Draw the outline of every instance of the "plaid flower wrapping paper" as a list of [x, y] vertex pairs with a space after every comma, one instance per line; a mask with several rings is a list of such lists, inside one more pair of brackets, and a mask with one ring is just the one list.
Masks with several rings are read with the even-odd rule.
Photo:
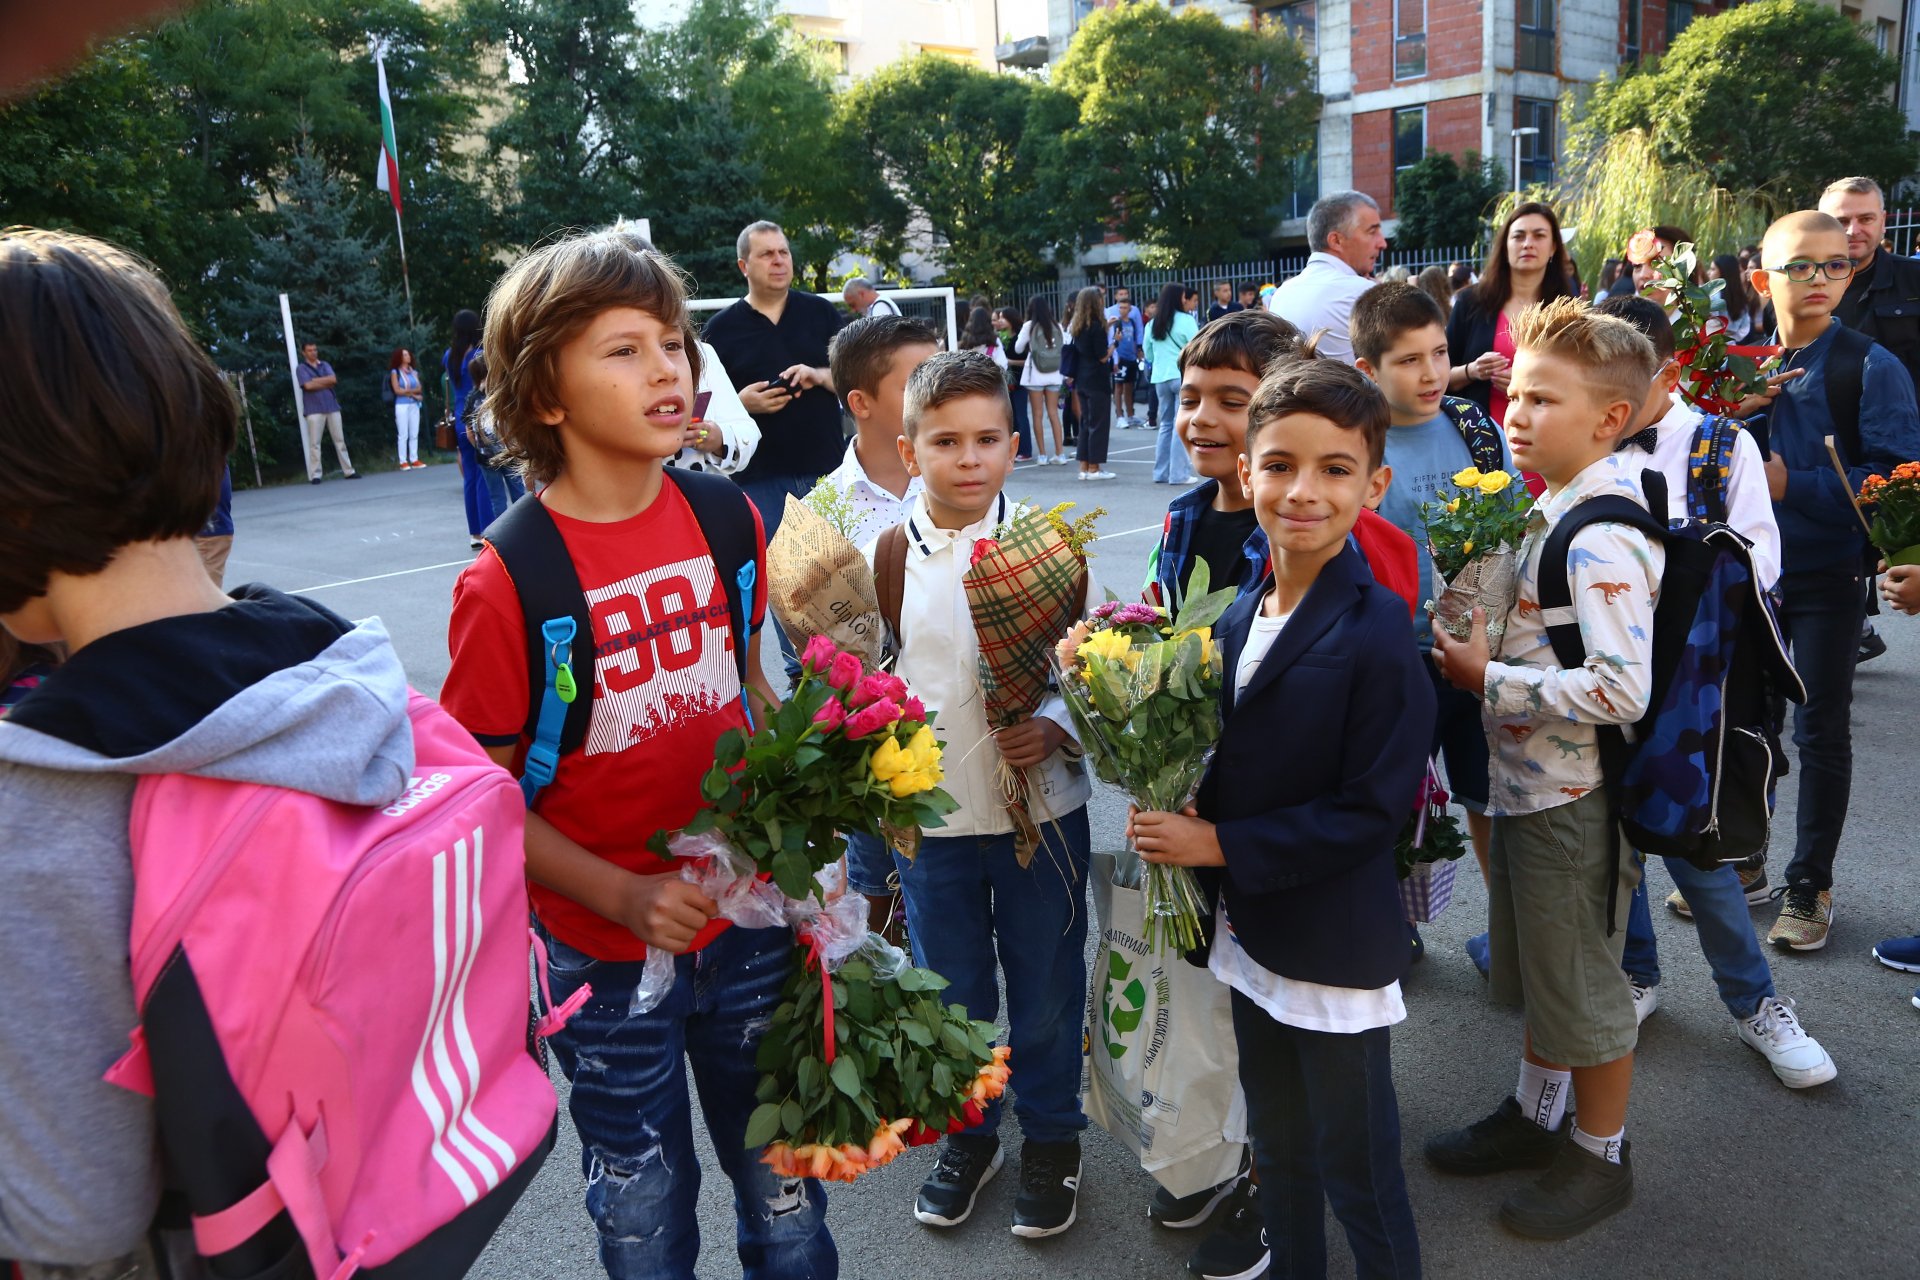
[[[978, 673], [988, 724], [995, 729], [1013, 726], [1032, 716], [1046, 696], [1052, 676], [1051, 649], [1074, 621], [1070, 616], [1087, 571], [1084, 557], [1075, 553], [1043, 511], [1028, 509], [1011, 519], [997, 538], [976, 544], [973, 562], [963, 579], [979, 650]], [[1002, 785], [1008, 811], [1015, 822], [1016, 856], [1022, 868], [1030, 864], [1041, 836], [1026, 807], [1029, 786], [1025, 771], [1008, 768], [1002, 760]]]

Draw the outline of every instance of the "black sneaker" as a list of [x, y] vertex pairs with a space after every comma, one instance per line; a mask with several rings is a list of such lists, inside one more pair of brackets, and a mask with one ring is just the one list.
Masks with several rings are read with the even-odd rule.
[[1265, 1222], [1258, 1201], [1258, 1184], [1247, 1179], [1237, 1187], [1227, 1202], [1227, 1209], [1216, 1227], [1188, 1259], [1187, 1268], [1203, 1280], [1252, 1280], [1266, 1272], [1270, 1258]]
[[1511, 1194], [1498, 1211], [1501, 1223], [1517, 1234], [1533, 1239], [1560, 1240], [1576, 1236], [1628, 1206], [1633, 1198], [1630, 1144], [1623, 1141], [1620, 1162], [1616, 1164], [1569, 1141], [1562, 1144], [1546, 1174], [1538, 1181]]
[[1870, 661], [1885, 654], [1888, 648], [1886, 641], [1874, 630], [1869, 627], [1860, 637], [1856, 657], [1856, 664]]
[[1463, 1129], [1443, 1133], [1428, 1140], [1425, 1151], [1429, 1164], [1447, 1173], [1477, 1175], [1524, 1168], [1545, 1168], [1553, 1163], [1557, 1151], [1565, 1145], [1572, 1128], [1572, 1114], [1568, 1114], [1557, 1131], [1548, 1131], [1526, 1119], [1515, 1097], [1505, 1097], [1492, 1115]]
[[1073, 1225], [1076, 1218], [1078, 1189], [1082, 1164], [1079, 1142], [1075, 1139], [1059, 1143], [1025, 1142], [1021, 1155], [1020, 1186], [1014, 1205], [1012, 1233], [1025, 1238], [1043, 1238], [1062, 1233]]
[[916, 1201], [915, 1218], [923, 1224], [940, 1227], [957, 1227], [970, 1216], [980, 1189], [1003, 1166], [1004, 1153], [996, 1135], [987, 1137], [956, 1135], [947, 1138], [942, 1145], [934, 1170], [923, 1183]]
[[1150, 1220], [1162, 1227], [1179, 1230], [1202, 1226], [1221, 1203], [1226, 1200], [1246, 1177], [1251, 1163], [1250, 1151], [1243, 1155], [1240, 1168], [1233, 1177], [1221, 1183], [1184, 1197], [1175, 1197], [1163, 1187], [1156, 1187], [1148, 1208]]

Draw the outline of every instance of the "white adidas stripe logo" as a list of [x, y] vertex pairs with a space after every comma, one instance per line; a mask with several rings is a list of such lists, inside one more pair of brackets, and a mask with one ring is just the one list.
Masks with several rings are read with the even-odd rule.
[[[413, 1092], [434, 1131], [430, 1155], [470, 1206], [483, 1193], [473, 1174], [491, 1191], [516, 1161], [513, 1150], [473, 1114], [473, 1102], [481, 1086], [481, 1069], [466, 1019], [465, 993], [481, 940], [481, 872], [483, 861], [483, 831], [473, 829], [471, 857], [466, 840], [456, 841], [452, 853], [452, 883], [449, 887], [447, 852], [436, 853], [433, 862], [434, 989], [431, 1009], [411, 1070]], [[440, 1088], [437, 1093], [427, 1071], [429, 1056]]]

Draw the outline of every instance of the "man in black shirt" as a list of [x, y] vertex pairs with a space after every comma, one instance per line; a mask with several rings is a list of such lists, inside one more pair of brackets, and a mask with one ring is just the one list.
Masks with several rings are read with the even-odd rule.
[[[742, 229], [737, 241], [738, 265], [748, 284], [747, 296], [713, 316], [702, 336], [720, 358], [763, 436], [751, 463], [735, 477], [760, 514], [769, 543], [781, 524], [786, 496], [805, 497], [822, 476], [839, 465], [845, 448], [840, 407], [828, 366], [828, 347], [843, 321], [836, 307], [815, 295], [792, 288], [793, 262], [788, 240], [778, 224], [761, 220]], [[797, 673], [797, 660], [789, 640], [774, 623], [790, 676]]]

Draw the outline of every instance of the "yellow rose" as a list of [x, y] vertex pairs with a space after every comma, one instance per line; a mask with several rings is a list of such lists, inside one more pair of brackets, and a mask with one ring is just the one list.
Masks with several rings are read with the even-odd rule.
[[1101, 657], [1111, 662], [1123, 661], [1132, 648], [1131, 643], [1126, 635], [1115, 630], [1104, 630], [1096, 633], [1082, 643], [1079, 651], [1082, 656], [1092, 655]]
[[874, 752], [870, 761], [870, 771], [878, 781], [890, 781], [913, 767], [913, 763], [908, 752], [903, 751], [895, 738], [889, 734]]
[[907, 745], [906, 752], [913, 770], [928, 774], [937, 780], [941, 777], [942, 749], [930, 726], [922, 725], [915, 733]]
[[1457, 497], [1446, 504], [1446, 510], [1450, 513], [1457, 513], [1460, 505], [1461, 499]]
[[1477, 484], [1479, 491], [1486, 494], [1496, 494], [1502, 491], [1510, 485], [1512, 478], [1508, 472], [1500, 471], [1486, 474], [1481, 477]]
[[1475, 467], [1471, 466], [1452, 476], [1452, 483], [1463, 488], [1472, 488], [1478, 486], [1483, 478], [1482, 473]]
[[888, 784], [892, 795], [896, 798], [905, 798], [914, 794], [930, 790], [936, 785], [935, 779], [928, 773], [916, 769], [898, 774], [889, 780]]
[[1472, 540], [1467, 540], [1462, 547], [1463, 554], [1469, 555], [1473, 552], [1474, 544]]

